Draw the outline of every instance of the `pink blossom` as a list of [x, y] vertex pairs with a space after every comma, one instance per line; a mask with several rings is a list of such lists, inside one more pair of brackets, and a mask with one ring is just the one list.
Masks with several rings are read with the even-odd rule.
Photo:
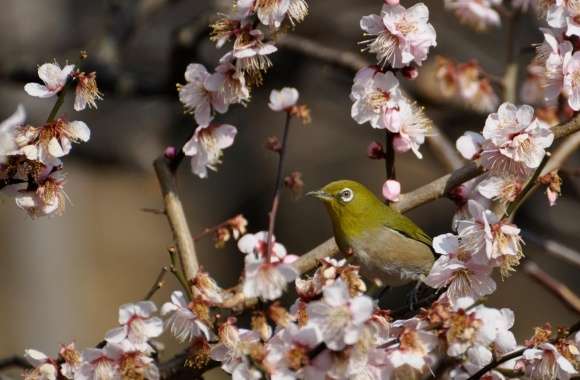
[[405, 152], [411, 149], [418, 159], [422, 159], [422, 155], [419, 150], [420, 146], [425, 142], [425, 138], [430, 134], [431, 126], [431, 122], [423, 113], [423, 111], [414, 104], [410, 104], [406, 102], [401, 102], [399, 105], [399, 113], [400, 121], [399, 128], [390, 132], [398, 133], [397, 134], [394, 139], [393, 146], [397, 152]]
[[548, 9], [546, 17], [548, 23], [551, 27], [559, 29], [564, 28], [566, 31], [566, 36], [580, 36], [580, 24], [577, 20], [580, 15], [580, 9], [575, 1], [557, 0], [552, 2]]
[[88, 74], [83, 72], [76, 72], [73, 77], [77, 80], [75, 92], [74, 109], [76, 111], [82, 111], [87, 107], [95, 109], [97, 108], [96, 100], [103, 100], [103, 94], [98, 90], [96, 79], [96, 73], [94, 72]]
[[578, 375], [578, 372], [570, 361], [560, 353], [556, 347], [549, 343], [544, 343], [536, 348], [531, 348], [524, 351], [523, 356], [523, 362], [526, 374], [531, 378], [536, 379], [556, 379], [567, 380]]
[[108, 343], [102, 348], [87, 348], [82, 353], [82, 364], [79, 370], [74, 374], [74, 380], [121, 380], [121, 375], [119, 371], [119, 360], [123, 353], [121, 346], [114, 344]]
[[199, 126], [192, 137], [183, 147], [183, 151], [185, 155], [191, 157], [191, 168], [192, 172], [201, 178], [206, 178], [208, 168], [217, 172], [217, 165], [221, 163], [222, 150], [231, 146], [237, 133], [237, 129], [234, 126], [226, 124], [219, 125], [215, 124], [205, 126]]
[[288, 112], [290, 109], [296, 105], [299, 97], [299, 92], [294, 88], [286, 87], [280, 90], [273, 90], [270, 94], [270, 101], [269, 106], [271, 110], [278, 112], [284, 111]]
[[210, 80], [211, 76], [203, 65], [199, 64], [189, 64], [186, 69], [185, 76], [187, 83], [178, 87], [179, 93], [179, 100], [183, 103], [186, 110], [193, 113], [197, 123], [202, 126], [206, 126], [213, 120], [213, 111], [224, 113], [227, 111], [228, 107], [223, 94], [216, 85], [216, 82]]
[[33, 370], [25, 372], [23, 376], [25, 380], [57, 380], [59, 372], [57, 362], [50, 358], [45, 354], [37, 350], [31, 349], [26, 349], [25, 352], [24, 357], [34, 368]]
[[13, 154], [17, 148], [17, 145], [15, 139], [15, 134], [18, 128], [24, 124], [26, 117], [26, 113], [24, 108], [22, 105], [18, 105], [16, 111], [9, 117], [0, 123], [0, 164], [5, 162], [7, 156]]
[[572, 55], [570, 51], [564, 56], [563, 67], [563, 72], [564, 76], [563, 81], [563, 90], [568, 98], [568, 103], [571, 108], [576, 111], [580, 110], [580, 52], [576, 52]]
[[309, 318], [312, 324], [320, 330], [322, 339], [331, 350], [341, 350], [347, 345], [355, 344], [358, 340], [366, 321], [371, 317], [373, 310], [373, 302], [369, 297], [365, 296], [350, 297], [346, 283], [342, 279], [338, 279], [334, 284], [326, 287], [323, 291], [323, 300], [310, 303], [307, 307]]
[[429, 354], [438, 347], [438, 338], [433, 332], [427, 331], [423, 322], [416, 319], [409, 320], [395, 321], [393, 324], [394, 333], [398, 337], [399, 343], [395, 348], [388, 351], [388, 357], [390, 365], [394, 368], [395, 378], [401, 370], [403, 374], [406, 366], [418, 371], [423, 372], [426, 368], [430, 366], [433, 361]]
[[72, 143], [87, 142], [90, 138], [91, 132], [87, 125], [82, 121], [68, 121], [60, 118], [41, 127], [35, 127], [28, 125], [17, 128], [15, 132], [15, 141], [18, 147], [18, 153], [24, 155], [30, 160], [39, 161], [47, 165], [56, 165], [60, 164], [60, 158], [69, 154], [72, 147]]
[[469, 131], [467, 131], [459, 138], [456, 143], [456, 147], [463, 157], [469, 160], [477, 159], [482, 150], [482, 146], [485, 139], [481, 134]]
[[161, 315], [166, 316], [170, 314], [170, 317], [166, 320], [166, 324], [170, 329], [173, 335], [181, 342], [189, 342], [194, 339], [200, 337], [204, 337], [207, 341], [213, 336], [209, 328], [190, 307], [182, 291], [174, 291], [171, 295], [171, 301], [164, 304], [161, 309]]
[[246, 297], [251, 298], [259, 297], [265, 300], [274, 300], [281, 297], [289, 282], [294, 281], [299, 273], [289, 264], [282, 262], [267, 262], [264, 257], [257, 257], [251, 253], [245, 256], [245, 264], [243, 288], [243, 292]]
[[564, 40], [562, 34], [551, 29], [545, 28], [540, 28], [544, 36], [544, 41], [537, 48], [537, 55], [535, 61], [544, 68], [542, 83], [544, 88], [543, 92], [546, 101], [550, 102], [554, 102], [561, 93], [563, 86], [564, 73], [563, 64], [566, 56], [570, 57], [573, 51], [573, 47], [570, 41]]
[[418, 3], [407, 9], [400, 5], [384, 5], [380, 15], [372, 14], [361, 19], [360, 26], [370, 39], [361, 42], [367, 45], [366, 49], [376, 55], [381, 67], [390, 66], [394, 68], [402, 68], [414, 62], [419, 65], [427, 58], [429, 48], [436, 45], [436, 34], [434, 29], [428, 21], [429, 15], [428, 8], [422, 3]]
[[[517, 107], [510, 103], [503, 103], [499, 108], [497, 113], [490, 114], [487, 119], [483, 131], [483, 136], [494, 145], [484, 149], [484, 164], [492, 170], [497, 169], [497, 164], [503, 159], [497, 156], [502, 155], [517, 164], [521, 163], [532, 170], [539, 166], [545, 154], [545, 149], [551, 146], [554, 136], [547, 124], [534, 117], [534, 108], [528, 105]], [[511, 173], [515, 175], [522, 175], [517, 172]]]
[[502, 0], [445, 0], [445, 8], [452, 10], [461, 22], [470, 26], [479, 31], [484, 31], [490, 26], [499, 26], [501, 22], [500, 16], [493, 6], [500, 4]]
[[424, 282], [429, 286], [438, 289], [438, 288], [447, 287], [447, 295], [452, 304], [462, 297], [470, 297], [475, 299], [479, 299], [494, 292], [496, 288], [496, 284], [491, 277], [491, 269], [485, 260], [477, 256], [477, 252], [469, 252], [460, 247], [459, 239], [456, 235], [450, 234], [436, 236], [433, 241], [433, 247], [436, 253], [441, 255], [435, 262], [429, 274]]
[[351, 111], [351, 117], [359, 124], [363, 124], [369, 122], [373, 128], [386, 129], [393, 131], [400, 129], [399, 103], [404, 102], [399, 86], [399, 82], [391, 71], [385, 73], [379, 72], [373, 67], [362, 68], [356, 75], [350, 96], [354, 102]]
[[207, 85], [209, 88], [216, 89], [222, 93], [226, 104], [237, 104], [235, 103], [245, 104], [250, 100], [250, 91], [246, 83], [245, 77], [243, 72], [236, 70], [236, 68], [231, 62], [225, 62], [218, 65], [215, 70], [215, 73], [210, 76], [207, 81]]
[[395, 202], [399, 200], [399, 196], [401, 192], [401, 186], [399, 182], [395, 180], [387, 180], [383, 185], [382, 189], [384, 198], [390, 201], [394, 201]]
[[63, 188], [64, 186], [64, 176], [59, 172], [50, 173], [51, 168], [47, 168], [44, 173], [40, 175], [36, 189], [30, 190], [26, 188], [18, 190], [15, 196], [15, 201], [17, 206], [24, 210], [33, 218], [56, 215], [60, 215], [64, 211], [66, 198]]
[[128, 347], [134, 350], [145, 352], [150, 352], [152, 349], [148, 342], [151, 338], [159, 337], [163, 331], [163, 323], [160, 318], [151, 316], [158, 310], [153, 302], [149, 301], [142, 301], [135, 304], [125, 304], [119, 307], [119, 323], [121, 326], [110, 330], [106, 335], [105, 339], [107, 342], [120, 344], [126, 341]]
[[38, 76], [45, 84], [33, 83], [29, 83], [25, 85], [24, 90], [30, 95], [35, 97], [46, 98], [52, 97], [62, 90], [74, 68], [74, 65], [67, 65], [61, 69], [59, 65], [52, 63], [45, 63], [38, 68]]
[[[230, 319], [219, 327], [218, 333], [219, 337], [219, 342], [211, 348], [210, 356], [214, 360], [222, 363], [221, 368], [228, 373], [232, 374], [239, 366], [244, 364], [244, 360], [252, 344], [260, 342], [260, 338], [259, 334], [253, 331], [244, 329], [239, 329], [234, 325], [234, 321]], [[248, 369], [243, 367], [238, 371], [245, 371]]]

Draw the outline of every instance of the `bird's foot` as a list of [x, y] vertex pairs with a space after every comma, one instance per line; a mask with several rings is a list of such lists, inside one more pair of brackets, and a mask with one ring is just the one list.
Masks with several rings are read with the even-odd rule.
[[421, 284], [420, 280], [413, 288], [409, 294], [409, 309], [413, 312], [418, 305], [418, 295]]

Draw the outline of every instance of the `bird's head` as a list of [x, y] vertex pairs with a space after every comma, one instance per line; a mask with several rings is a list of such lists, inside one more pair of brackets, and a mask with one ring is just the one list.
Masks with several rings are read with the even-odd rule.
[[379, 209], [384, 206], [381, 201], [377, 199], [375, 195], [363, 185], [357, 182], [349, 180], [338, 180], [328, 184], [319, 190], [307, 193], [307, 195], [315, 197], [321, 200], [326, 206], [333, 221], [346, 217], [357, 217], [364, 216], [368, 211]]

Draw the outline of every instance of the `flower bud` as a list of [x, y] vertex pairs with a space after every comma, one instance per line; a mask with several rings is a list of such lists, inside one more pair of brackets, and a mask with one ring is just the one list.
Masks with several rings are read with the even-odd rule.
[[384, 0], [384, 3], [388, 5], [397, 5], [399, 4], [399, 0]]
[[282, 147], [282, 146], [278, 138], [274, 136], [270, 137], [268, 137], [265, 144], [266, 149], [267, 149], [273, 152], [279, 153]]
[[390, 201], [395, 202], [399, 200], [399, 196], [401, 191], [401, 186], [399, 182], [395, 180], [387, 180], [384, 184], [382, 189], [384, 198]]
[[413, 66], [407, 66], [402, 69], [402, 73], [406, 79], [413, 80], [417, 78], [419, 74], [418, 71], [417, 67]]
[[165, 148], [164, 152], [164, 156], [168, 159], [173, 159], [176, 157], [177, 151], [175, 147], [173, 146], [169, 146]]
[[371, 159], [383, 159], [385, 158], [385, 154], [383, 146], [379, 143], [375, 141], [372, 141], [367, 148], [367, 156]]

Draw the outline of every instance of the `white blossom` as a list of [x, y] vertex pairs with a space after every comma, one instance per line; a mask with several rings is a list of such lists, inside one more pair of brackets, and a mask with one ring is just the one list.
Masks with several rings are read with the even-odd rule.
[[144, 352], [149, 352], [153, 349], [148, 343], [149, 339], [159, 337], [163, 331], [163, 323], [160, 318], [151, 316], [158, 310], [153, 302], [149, 301], [142, 301], [135, 304], [125, 304], [119, 307], [119, 323], [121, 326], [110, 330], [106, 335], [105, 339], [107, 342], [120, 344], [124, 341], [128, 342], [128, 347], [132, 347], [136, 350]]
[[199, 126], [190, 140], [186, 142], [182, 149], [185, 155], [191, 157], [191, 169], [194, 174], [201, 178], [206, 178], [208, 173], [207, 168], [217, 171], [217, 165], [221, 163], [221, 158], [223, 154], [223, 149], [230, 147], [233, 143], [238, 130], [234, 126], [226, 124], [212, 124], [205, 126]]
[[27, 83], [24, 88], [28, 94], [35, 97], [46, 98], [52, 97], [61, 91], [65, 85], [70, 75], [74, 69], [74, 65], [67, 65], [61, 69], [59, 65], [52, 63], [45, 63], [38, 68], [38, 76], [45, 84], [33, 83]]
[[203, 337], [208, 341], [212, 335], [208, 325], [200, 319], [189, 306], [182, 291], [174, 291], [171, 295], [171, 302], [165, 303], [161, 309], [161, 314], [164, 316], [170, 315], [166, 322], [173, 335], [181, 342], [189, 342], [198, 337]]
[[373, 301], [368, 297], [363, 295], [351, 298], [346, 284], [342, 279], [338, 279], [334, 284], [326, 287], [323, 291], [323, 300], [310, 303], [307, 307], [308, 313], [311, 323], [319, 329], [323, 340], [331, 350], [341, 350], [347, 345], [355, 344], [358, 340], [366, 321], [371, 317], [373, 310]]
[[501, 0], [445, 0], [445, 8], [452, 10], [461, 22], [470, 26], [479, 31], [485, 30], [490, 26], [499, 26], [501, 23], [501, 19], [499, 14], [493, 7], [496, 5], [501, 4]]
[[197, 123], [201, 126], [207, 126], [213, 119], [213, 112], [225, 113], [228, 109], [228, 105], [225, 101], [224, 95], [217, 86], [219, 82], [211, 80], [211, 76], [204, 66], [196, 63], [188, 64], [185, 74], [186, 84], [178, 87], [179, 93], [179, 98], [187, 111], [192, 112]]
[[427, 58], [429, 48], [436, 45], [436, 34], [432, 25], [428, 23], [429, 9], [422, 3], [418, 3], [407, 9], [400, 5], [384, 5], [380, 15], [373, 14], [362, 18], [359, 24], [369, 38], [362, 42], [367, 45], [366, 49], [370, 52], [376, 54], [380, 66], [384, 67], [388, 65], [394, 68], [402, 68], [415, 63], [419, 65]]
[[22, 105], [18, 105], [16, 111], [9, 117], [0, 123], [0, 165], [6, 161], [6, 157], [11, 154], [18, 148], [15, 140], [15, 135], [17, 128], [22, 126], [24, 124], [26, 117], [26, 113], [24, 108]]
[[299, 97], [299, 92], [294, 88], [286, 87], [280, 90], [272, 90], [270, 95], [270, 99], [269, 106], [271, 110], [279, 112], [282, 111], [287, 111], [296, 105]]

